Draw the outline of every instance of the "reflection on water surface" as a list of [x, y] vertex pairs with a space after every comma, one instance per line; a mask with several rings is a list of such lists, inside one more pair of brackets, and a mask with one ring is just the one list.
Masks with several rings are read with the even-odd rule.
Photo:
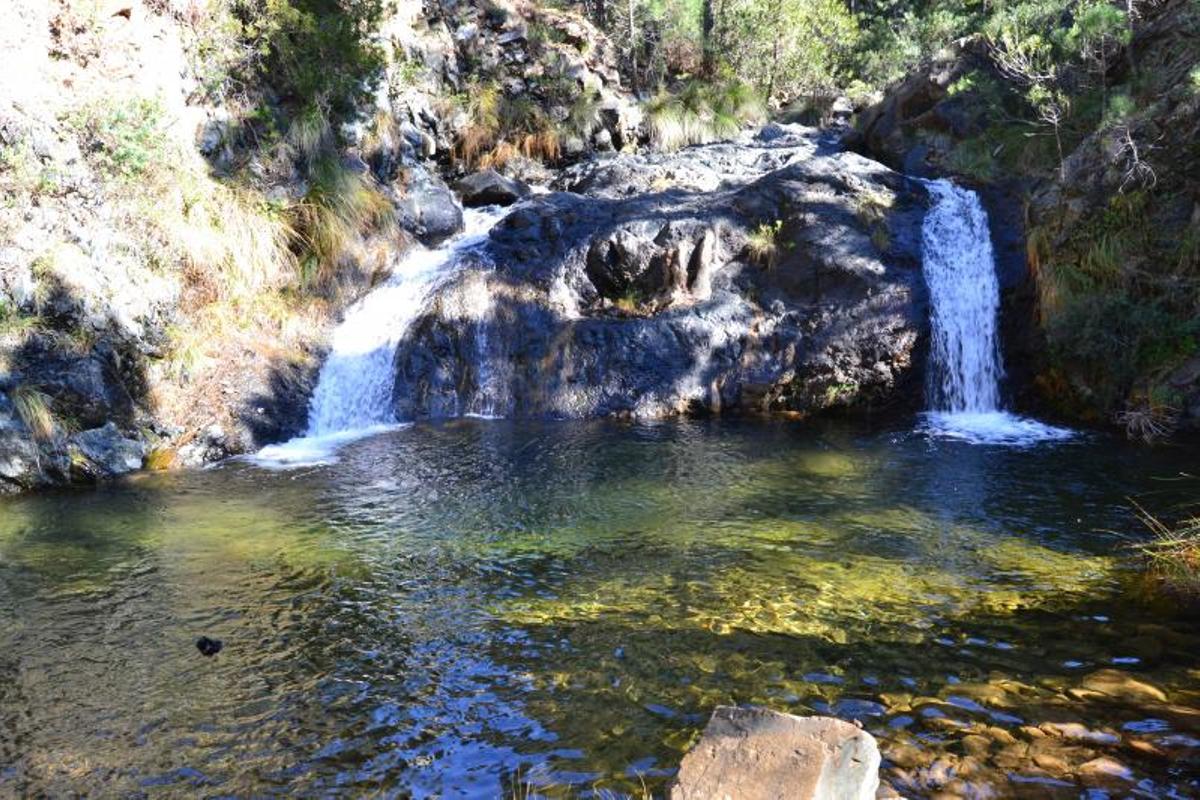
[[[1136, 527], [1125, 508], [1131, 493], [1168, 504], [1185, 488], [1161, 479], [1195, 467], [1184, 450], [1141, 450], [1097, 437], [1028, 451], [931, 441], [909, 434], [781, 423], [532, 424], [468, 421], [403, 429], [349, 446], [337, 464], [277, 473], [239, 462], [200, 472], [149, 476], [94, 492], [32, 496], [0, 503], [0, 794], [368, 795], [507, 797], [518, 782], [553, 796], [660, 790], [716, 703], [750, 703], [859, 719], [882, 740], [886, 780], [905, 796], [1125, 796], [1189, 797], [1200, 791], [1200, 625], [1185, 612], [1145, 596], [1114, 554]], [[193, 642], [201, 633], [225, 640], [220, 656], [202, 659]]]

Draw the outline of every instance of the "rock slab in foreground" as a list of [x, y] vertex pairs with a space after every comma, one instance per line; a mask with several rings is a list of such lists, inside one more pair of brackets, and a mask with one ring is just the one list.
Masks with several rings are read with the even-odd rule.
[[718, 706], [697, 745], [683, 758], [677, 778], [670, 791], [670, 800], [860, 800], [872, 800], [876, 795], [881, 757], [873, 736], [847, 721], [825, 717], [799, 717], [763, 709]]

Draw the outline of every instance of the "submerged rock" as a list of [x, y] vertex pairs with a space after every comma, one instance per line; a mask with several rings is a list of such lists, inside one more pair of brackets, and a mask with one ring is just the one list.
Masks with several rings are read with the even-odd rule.
[[560, 184], [574, 189], [531, 199], [493, 228], [486, 257], [457, 270], [397, 350], [394, 399], [401, 418], [454, 416], [463, 413], [560, 417], [623, 415], [650, 418], [692, 412], [791, 410], [801, 412], [881, 403], [906, 379], [925, 320], [919, 234], [926, 196], [920, 185], [856, 153], [825, 153], [815, 131], [791, 126], [780, 136], [695, 148], [670, 156], [620, 156], [571, 171]]
[[881, 759], [874, 737], [853, 724], [824, 716], [803, 718], [759, 708], [717, 707], [697, 745], [684, 757], [669, 796], [673, 800], [712, 800], [723, 797], [750, 800], [785, 798], [792, 800], [870, 800], [875, 797], [879, 784], [878, 772]]

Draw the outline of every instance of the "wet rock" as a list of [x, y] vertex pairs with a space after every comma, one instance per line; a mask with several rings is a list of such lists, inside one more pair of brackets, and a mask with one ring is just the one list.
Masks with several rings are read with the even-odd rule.
[[1050, 736], [1059, 737], [1070, 741], [1098, 745], [1114, 745], [1120, 742], [1120, 737], [1111, 732], [1092, 730], [1079, 723], [1055, 723], [1043, 723], [1039, 729]]
[[201, 636], [196, 642], [196, 647], [203, 656], [209, 657], [214, 656], [223, 649], [223, 641], [205, 636]]
[[969, 734], [962, 737], [961, 743], [965, 752], [970, 755], [977, 757], [985, 757], [991, 748], [993, 741], [986, 736], [978, 734]]
[[464, 206], [471, 207], [494, 205], [508, 206], [530, 195], [530, 188], [522, 182], [508, 178], [493, 170], [488, 169], [468, 176], [460, 181], [456, 187], [461, 197]]
[[802, 718], [758, 708], [718, 707], [696, 746], [685, 756], [670, 791], [670, 800], [709, 800], [726, 797], [750, 800], [787, 797], [796, 800], [872, 800], [878, 787], [880, 757], [873, 737], [854, 725], [836, 719], [816, 717]]
[[1127, 787], [1136, 781], [1134, 774], [1128, 767], [1113, 758], [1102, 756], [1080, 765], [1077, 772], [1080, 780], [1085, 786], [1118, 789]]
[[[806, 413], [885, 402], [912, 377], [913, 350], [925, 323], [918, 236], [925, 192], [902, 176], [852, 153], [818, 154], [802, 128], [766, 145], [747, 136], [737, 144], [695, 148], [670, 156], [621, 156], [569, 172], [562, 182], [578, 190], [529, 198], [491, 231], [486, 258], [457, 272], [397, 350], [394, 393], [399, 418], [436, 417], [479, 411], [511, 417], [573, 418], [618, 415], [652, 418], [689, 413], [792, 411]], [[761, 225], [779, 221], [778, 251], [769, 270], [748, 255], [747, 237]], [[890, 198], [886, 238], [860, 212], [863, 196]], [[696, 189], [649, 190], [664, 173], [697, 177]]]
[[1128, 673], [1114, 669], [1103, 669], [1085, 676], [1078, 688], [1069, 690], [1069, 694], [1078, 699], [1089, 699], [1106, 698], [1134, 705], [1152, 702], [1166, 703], [1168, 697], [1161, 689], [1147, 682], [1135, 678]]
[[0, 494], [29, 488], [37, 483], [40, 470], [38, 448], [29, 436], [14, 424], [0, 425]]
[[413, 172], [404, 195], [397, 204], [396, 217], [398, 224], [427, 246], [434, 246], [460, 231], [463, 225], [463, 215], [453, 193], [442, 181], [421, 168], [416, 168]]
[[885, 706], [877, 702], [855, 698], [842, 698], [834, 703], [831, 710], [835, 716], [852, 721], [884, 716], [887, 710]]
[[73, 440], [75, 446], [89, 464], [89, 471], [97, 477], [114, 477], [138, 470], [142, 467], [145, 454], [145, 447], [143, 443], [125, 437], [112, 422], [100, 428], [85, 431], [76, 435]]

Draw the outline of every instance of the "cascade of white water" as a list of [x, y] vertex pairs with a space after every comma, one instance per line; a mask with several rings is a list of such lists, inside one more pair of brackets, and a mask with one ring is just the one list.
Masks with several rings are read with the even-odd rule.
[[479, 246], [502, 214], [499, 208], [464, 211], [464, 232], [436, 249], [415, 248], [396, 264], [389, 278], [349, 310], [332, 335], [330, 353], [321, 369], [310, 405], [306, 434], [283, 444], [266, 447], [255, 458], [266, 465], [296, 465], [326, 461], [338, 445], [397, 424], [391, 401], [396, 349], [439, 285], [456, 270], [467, 252]]
[[1002, 375], [997, 332], [999, 288], [986, 213], [975, 193], [942, 180], [926, 184], [934, 202], [925, 219], [922, 234], [924, 275], [929, 289], [932, 333], [930, 383], [930, 400], [935, 409], [953, 412], [985, 412], [999, 410], [999, 383]]
[[1071, 432], [1004, 412], [1001, 407], [1000, 384], [1003, 374], [998, 335], [999, 287], [987, 215], [976, 193], [941, 179], [925, 183], [933, 202], [922, 227], [923, 270], [929, 291], [932, 341], [930, 352], [928, 401], [931, 409], [925, 416], [927, 432], [981, 443], [1022, 444], [1069, 437]]

